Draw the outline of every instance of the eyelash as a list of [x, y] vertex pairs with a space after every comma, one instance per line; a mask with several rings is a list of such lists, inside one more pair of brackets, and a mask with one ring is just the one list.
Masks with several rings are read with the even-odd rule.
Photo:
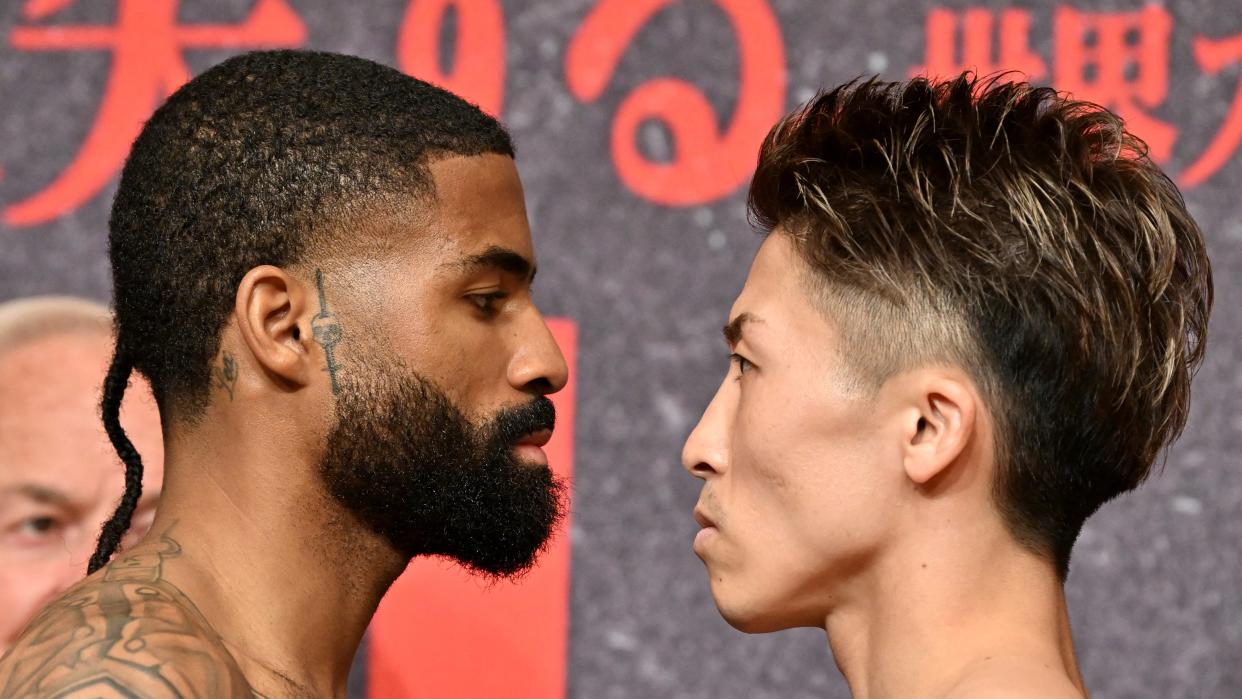
[[509, 294], [498, 291], [484, 294], [469, 294], [466, 298], [480, 311], [490, 316], [495, 315], [498, 311], [492, 304], [507, 298]]
[[[18, 522], [16, 528], [21, 535], [30, 536], [38, 538], [48, 537], [56, 533], [62, 526], [61, 522], [55, 517], [50, 515], [42, 515], [44, 516], [27, 517]], [[41, 524], [46, 523], [47, 527], [39, 526], [31, 527], [37, 523]]]
[[731, 362], [738, 366], [738, 377], [734, 380], [740, 380], [748, 369], [753, 369], [754, 365], [751, 361], [736, 353], [732, 353], [730, 357]]

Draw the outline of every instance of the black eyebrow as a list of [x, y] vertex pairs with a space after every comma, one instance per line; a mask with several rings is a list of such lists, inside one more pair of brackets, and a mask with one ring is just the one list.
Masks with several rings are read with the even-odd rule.
[[743, 312], [737, 316], [722, 328], [723, 335], [730, 348], [734, 348], [742, 340], [743, 326], [749, 322], [762, 322], [760, 319], [748, 312]]
[[480, 253], [468, 256], [455, 262], [449, 264], [460, 269], [470, 272], [491, 268], [503, 271], [529, 283], [533, 282], [537, 270], [532, 262], [516, 251], [498, 246], [492, 246]]

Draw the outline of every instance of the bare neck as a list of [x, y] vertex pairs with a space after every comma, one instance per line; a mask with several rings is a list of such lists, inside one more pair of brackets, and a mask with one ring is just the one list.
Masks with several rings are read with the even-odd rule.
[[166, 478], [161, 504], [149, 537], [169, 536], [181, 546], [181, 554], [165, 566], [165, 577], [191, 599], [236, 658], [252, 685], [274, 687], [281, 696], [304, 692], [320, 696], [343, 696], [351, 660], [385, 591], [408, 562], [357, 522], [325, 493], [317, 477], [315, 446], [302, 447], [278, 430], [251, 431], [227, 420], [213, 426], [196, 428], [190, 436], [170, 439], [166, 449]]
[[925, 540], [889, 555], [862, 579], [853, 582], [824, 622], [831, 650], [856, 699], [883, 699], [897, 697], [957, 697], [961, 687], [982, 685], [981, 678], [998, 679], [1015, 687], [1050, 686], [1087, 696], [1075, 657], [1063, 587], [1050, 564], [1016, 545], [1004, 532], [973, 532], [966, 546], [964, 540], [932, 532]]

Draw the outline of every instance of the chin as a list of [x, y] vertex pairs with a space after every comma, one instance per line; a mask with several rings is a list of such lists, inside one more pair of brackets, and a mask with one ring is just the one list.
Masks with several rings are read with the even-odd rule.
[[720, 588], [724, 584], [713, 579], [712, 594], [718, 610], [724, 620], [736, 630], [749, 634], [757, 634], [770, 633], [805, 626], [789, 614], [782, 611], [777, 605], [736, 594], [729, 594]]
[[802, 626], [801, 624], [788, 623], [777, 615], [761, 613], [740, 613], [727, 611], [718, 605], [721, 615], [729, 625], [741, 632], [749, 634], [761, 634], [772, 633]]

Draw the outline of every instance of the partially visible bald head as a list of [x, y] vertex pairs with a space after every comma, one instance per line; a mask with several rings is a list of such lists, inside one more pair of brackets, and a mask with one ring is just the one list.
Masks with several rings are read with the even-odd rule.
[[[113, 346], [110, 314], [104, 306], [89, 301], [63, 297], [45, 297], [0, 303], [0, 653], [32, 615], [65, 588], [85, 575], [86, 564], [103, 523], [124, 491], [123, 469], [103, 429], [98, 410], [102, 384]], [[149, 464], [144, 483], [146, 494], [133, 533], [148, 526], [162, 482], [163, 456], [159, 414], [146, 386], [135, 379], [135, 390], [127, 394], [121, 420]]]
[[10, 301], [0, 305], [0, 356], [9, 349], [28, 342], [59, 334], [97, 336], [111, 339], [111, 316], [106, 307], [93, 301], [65, 296], [45, 296]]

